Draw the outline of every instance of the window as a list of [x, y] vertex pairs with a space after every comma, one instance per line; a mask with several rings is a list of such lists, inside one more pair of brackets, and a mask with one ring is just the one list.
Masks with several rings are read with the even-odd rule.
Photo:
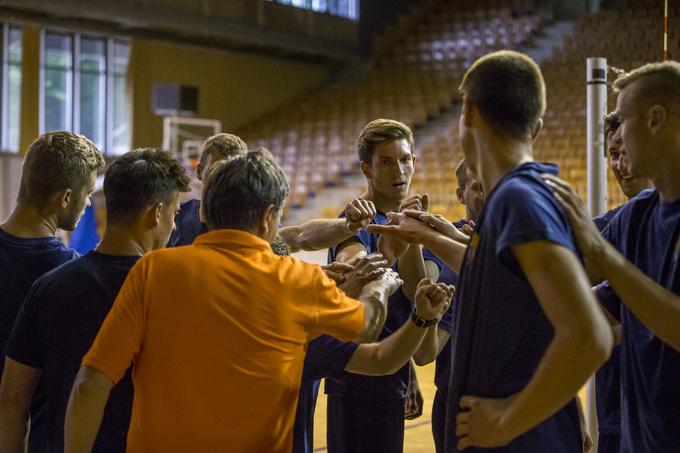
[[22, 32], [20, 28], [4, 24], [2, 28], [1, 38], [2, 44], [2, 82], [0, 99], [1, 101], [0, 118], [2, 125], [0, 129], [0, 147], [2, 151], [18, 152], [19, 148], [20, 132], [21, 98], [22, 64]]
[[359, 16], [359, 0], [267, 0], [270, 1], [305, 9], [310, 9], [316, 12], [329, 14], [346, 18], [352, 20], [358, 20]]
[[43, 35], [42, 46], [40, 128], [41, 132], [53, 130], [71, 130], [86, 136], [108, 155], [121, 155], [129, 150], [129, 124], [127, 118], [128, 99], [126, 95], [126, 83], [129, 54], [129, 42], [125, 40], [87, 34], [46, 31]]

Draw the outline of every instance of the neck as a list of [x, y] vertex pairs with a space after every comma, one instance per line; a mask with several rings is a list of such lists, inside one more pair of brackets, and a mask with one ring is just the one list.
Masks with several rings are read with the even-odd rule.
[[153, 249], [152, 239], [146, 238], [144, 234], [138, 234], [133, 227], [122, 225], [115, 225], [107, 224], [105, 234], [96, 250], [101, 253], [110, 255], [127, 256], [141, 256]]
[[661, 166], [655, 169], [655, 173], [652, 179], [653, 184], [659, 194], [661, 201], [666, 202], [673, 202], [680, 199], [680, 178], [677, 177], [680, 173], [680, 148], [674, 148], [679, 150], [678, 153], [665, 159], [660, 159]]
[[5, 223], [0, 226], [5, 232], [18, 237], [27, 238], [54, 237], [58, 226], [57, 214], [53, 213], [46, 215], [33, 205], [22, 203], [19, 203]]
[[522, 164], [533, 161], [532, 148], [531, 143], [504, 139], [494, 138], [489, 140], [481, 141], [477, 143], [477, 170], [485, 193], [490, 193], [497, 184], [506, 174]]
[[372, 201], [378, 211], [385, 213], [390, 212], [397, 212], [401, 203], [401, 200], [394, 200], [386, 197], [374, 190], [369, 183], [369, 186], [361, 197], [366, 200]]

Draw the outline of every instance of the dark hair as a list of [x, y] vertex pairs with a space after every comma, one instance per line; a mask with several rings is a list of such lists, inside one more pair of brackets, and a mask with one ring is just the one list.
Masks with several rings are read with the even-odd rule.
[[281, 235], [277, 235], [274, 239], [271, 244], [272, 251], [279, 256], [288, 256], [290, 255], [287, 244]]
[[642, 101], [644, 105], [650, 107], [653, 105], [661, 105], [670, 113], [680, 114], [680, 63], [673, 61], [663, 61], [665, 62], [648, 63], [630, 72], [623, 75], [616, 79], [613, 85], [615, 92], [619, 92], [635, 81], [642, 80], [640, 89], [636, 93], [636, 101]]
[[114, 161], [105, 173], [103, 188], [106, 201], [107, 215], [107, 223], [128, 223], [136, 220], [143, 210], [160, 202], [169, 203], [176, 192], [185, 192], [189, 190], [189, 180], [183, 167], [167, 153], [153, 148], [139, 148], [121, 156]]
[[521, 53], [512, 51], [498, 51], [486, 55], [477, 60], [466, 72], [459, 90], [479, 111], [483, 119], [496, 133], [520, 139], [529, 139], [535, 126], [545, 111], [546, 106], [545, 93], [545, 84], [540, 69], [531, 58]]
[[29, 202], [39, 207], [43, 207], [51, 195], [64, 189], [80, 190], [88, 181], [93, 171], [97, 171], [103, 168], [105, 163], [103, 156], [94, 143], [84, 136], [65, 131], [43, 133], [31, 144], [23, 160], [18, 202]]
[[359, 157], [361, 161], [370, 165], [372, 161], [373, 151], [378, 144], [382, 142], [405, 139], [408, 143], [412, 152], [414, 145], [414, 139], [411, 129], [403, 123], [394, 120], [386, 119], [377, 119], [367, 124], [361, 132], [359, 137], [358, 148]]
[[616, 113], [615, 112], [611, 112], [605, 116], [604, 121], [604, 133], [605, 139], [609, 137], [609, 135], [615, 133], [618, 129], [621, 123]]
[[205, 169], [205, 163], [208, 155], [212, 155], [217, 157], [223, 159], [237, 155], [242, 155], [248, 152], [247, 144], [239, 137], [235, 135], [226, 133], [219, 133], [206, 139], [203, 143], [201, 148], [202, 150], [199, 163], [200, 162], [201, 168]]
[[272, 204], [277, 211], [282, 208], [289, 192], [289, 187], [282, 169], [275, 163], [271, 154], [268, 150], [262, 148], [219, 163], [212, 167], [212, 171], [208, 175], [203, 194], [204, 210], [207, 225], [210, 230], [231, 228], [249, 231], [253, 231], [266, 208]]

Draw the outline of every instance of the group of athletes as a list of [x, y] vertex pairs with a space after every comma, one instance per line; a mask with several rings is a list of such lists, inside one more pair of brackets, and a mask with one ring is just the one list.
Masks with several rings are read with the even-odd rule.
[[[680, 68], [677, 62], [650, 63], [616, 79], [617, 107], [604, 121], [610, 168], [629, 202], [593, 220], [572, 188], [557, 177], [558, 166], [534, 161], [531, 147], [541, 130], [547, 95], [540, 69], [527, 55], [505, 50], [481, 57], [466, 72], [461, 87], [460, 139], [465, 158], [456, 167], [457, 196], [466, 209], [465, 219], [448, 219], [428, 212], [428, 194], [409, 194], [416, 163], [413, 133], [396, 120], [378, 119], [365, 126], [358, 139], [358, 158], [368, 186], [362, 196], [348, 203], [339, 216], [280, 228], [281, 211], [289, 192], [284, 173], [265, 149], [250, 151], [241, 138], [218, 133], [204, 142], [196, 174], [203, 182], [202, 199], [179, 203], [181, 193], [189, 191], [189, 180], [180, 164], [158, 149], [136, 149], [114, 160], [105, 171], [106, 230], [96, 249], [81, 257], [54, 237], [58, 229], [74, 229], [94, 189], [96, 175], [106, 164], [97, 147], [82, 135], [52, 131], [38, 137], [25, 154], [17, 206], [0, 230], [0, 344], [4, 365], [0, 385], [0, 452], [94, 451], [313, 452], [313, 420], [320, 379], [327, 379], [327, 450], [332, 453], [402, 453], [405, 421], [422, 411], [414, 368], [436, 361], [432, 430], [436, 451], [582, 452], [592, 448], [575, 394], [596, 371], [600, 453], [680, 453]], [[327, 266], [321, 267], [287, 256], [294, 251], [329, 249]]]

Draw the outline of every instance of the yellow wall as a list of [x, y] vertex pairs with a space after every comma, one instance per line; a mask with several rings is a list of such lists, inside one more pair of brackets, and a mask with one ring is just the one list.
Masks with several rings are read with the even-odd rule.
[[160, 146], [162, 139], [162, 118], [152, 113], [152, 84], [157, 83], [177, 83], [197, 86], [199, 90], [198, 118], [221, 119], [223, 131], [233, 131], [245, 125], [251, 120], [320, 84], [328, 77], [328, 67], [234, 52], [227, 52], [156, 41], [137, 39], [133, 41], [129, 72], [129, 85], [132, 97], [132, 147]]
[[22, 30], [22, 73], [21, 96], [20, 133], [20, 138], [19, 153], [24, 154], [30, 145], [38, 136], [39, 128], [39, 87], [40, 53], [40, 29], [34, 26], [28, 25], [23, 25]]

